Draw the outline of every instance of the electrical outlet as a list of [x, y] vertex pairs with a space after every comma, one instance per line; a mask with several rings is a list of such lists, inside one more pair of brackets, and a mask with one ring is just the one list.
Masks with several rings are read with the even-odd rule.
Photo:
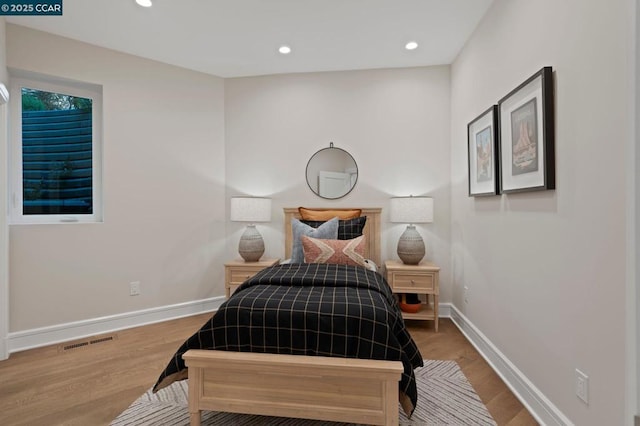
[[467, 305], [469, 302], [469, 287], [465, 285], [463, 288], [463, 295], [464, 301]]
[[130, 296], [136, 296], [141, 294], [141, 285], [140, 281], [133, 281], [135, 282], [130, 282]]
[[576, 394], [585, 404], [589, 405], [589, 380], [588, 376], [576, 368], [575, 371], [575, 382]]

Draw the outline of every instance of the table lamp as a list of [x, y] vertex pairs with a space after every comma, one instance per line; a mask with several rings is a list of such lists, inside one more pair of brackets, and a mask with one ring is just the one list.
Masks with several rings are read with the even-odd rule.
[[418, 264], [424, 256], [426, 251], [424, 241], [414, 224], [419, 223], [429, 223], [433, 222], [433, 198], [420, 196], [418, 197], [408, 196], [410, 197], [395, 197], [391, 198], [390, 207], [390, 221], [394, 223], [407, 223], [408, 225], [398, 242], [397, 251], [398, 256], [405, 264], [414, 265]]
[[238, 250], [241, 257], [247, 262], [254, 262], [258, 261], [265, 251], [263, 238], [256, 228], [254, 222], [269, 222], [271, 219], [271, 199], [267, 198], [249, 197], [232, 197], [230, 207], [230, 220], [238, 222], [249, 222], [243, 234], [240, 239]]

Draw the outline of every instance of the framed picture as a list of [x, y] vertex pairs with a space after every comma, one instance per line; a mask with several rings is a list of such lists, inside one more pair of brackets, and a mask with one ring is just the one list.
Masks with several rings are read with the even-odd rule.
[[468, 154], [469, 188], [469, 196], [481, 196], [494, 195], [498, 194], [499, 169], [498, 162], [498, 140], [499, 136], [498, 115], [498, 106], [494, 105], [480, 115], [468, 124]]
[[555, 189], [554, 118], [554, 95], [552, 67], [544, 67], [499, 101], [499, 116], [500, 136], [499, 140], [500, 154], [500, 192], [505, 193]]

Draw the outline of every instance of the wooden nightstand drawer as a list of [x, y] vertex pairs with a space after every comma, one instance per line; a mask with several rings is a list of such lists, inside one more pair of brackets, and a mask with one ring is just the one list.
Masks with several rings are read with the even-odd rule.
[[426, 290], [433, 291], [434, 289], [435, 278], [433, 274], [422, 274], [400, 273], [393, 273], [392, 282], [394, 292], [395, 291], [408, 292]]
[[239, 286], [248, 279], [252, 277], [265, 268], [279, 264], [279, 259], [265, 259], [255, 262], [246, 262], [240, 259], [225, 263], [225, 293], [227, 298], [236, 291]]
[[243, 269], [235, 268], [230, 270], [230, 280], [229, 284], [240, 284], [242, 283], [259, 272], [258, 270], [252, 269]]

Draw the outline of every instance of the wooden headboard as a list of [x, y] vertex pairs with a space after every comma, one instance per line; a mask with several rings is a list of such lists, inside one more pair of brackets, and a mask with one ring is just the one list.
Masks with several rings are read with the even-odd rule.
[[[373, 260], [379, 267], [381, 266], [380, 227], [381, 208], [364, 208], [356, 207], [362, 210], [361, 216], [366, 216], [367, 218], [365, 226], [363, 230], [363, 234], [366, 238], [365, 258]], [[301, 219], [297, 207], [293, 208], [284, 208], [285, 244], [285, 258], [291, 258], [293, 235], [292, 236], [291, 218]], [[354, 208], [312, 208], [315, 210], [321, 211], [328, 210], [351, 210]]]

